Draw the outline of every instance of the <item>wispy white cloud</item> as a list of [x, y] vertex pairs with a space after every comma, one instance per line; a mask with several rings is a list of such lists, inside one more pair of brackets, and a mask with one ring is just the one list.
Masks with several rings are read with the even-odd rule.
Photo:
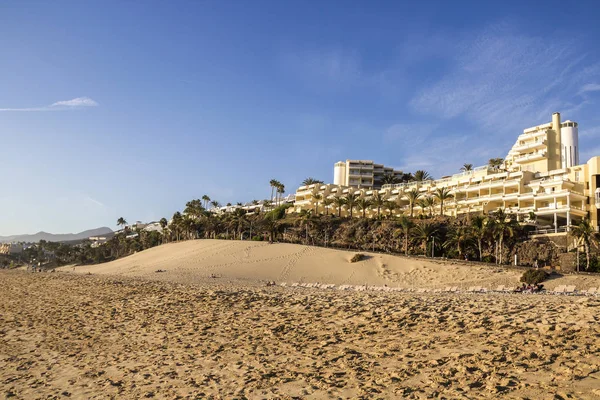
[[309, 85], [320, 90], [324, 88], [342, 89], [365, 88], [374, 89], [383, 93], [391, 93], [399, 84], [393, 68], [370, 69], [366, 68], [363, 57], [357, 50], [338, 47], [325, 49], [313, 49], [304, 51], [286, 52], [280, 56], [280, 63], [285, 71]]
[[600, 91], [600, 84], [594, 83], [589, 83], [582, 86], [579, 92], [580, 94], [588, 92]]
[[97, 102], [90, 98], [86, 97], [80, 97], [69, 100], [63, 101], [59, 101], [47, 106], [40, 107], [24, 108], [0, 108], [0, 112], [5, 112], [14, 111], [21, 112], [44, 111], [60, 111], [78, 109], [91, 107], [95, 107], [99, 105]]
[[89, 196], [85, 196], [84, 199], [86, 201], [100, 207], [104, 208], [107, 206], [101, 202]]
[[600, 126], [594, 126], [596, 127], [592, 127], [579, 131], [579, 137], [589, 138], [593, 138], [596, 139], [600, 138]]
[[[544, 39], [520, 33], [509, 24], [500, 24], [489, 28], [474, 37], [458, 41], [455, 54], [448, 59], [450, 70], [439, 79], [418, 91], [410, 102], [412, 109], [422, 114], [436, 116], [442, 119], [462, 117], [483, 128], [504, 129], [513, 131], [545, 121], [553, 111], [562, 111], [564, 107], [576, 111], [584, 101], [573, 99], [582, 83], [594, 76], [600, 77], [600, 68], [596, 65], [585, 65], [585, 57], [578, 54], [578, 49], [573, 42], [557, 39]], [[587, 88], [594, 89], [595, 85]]]
[[383, 137], [385, 142], [394, 142], [403, 143], [410, 142], [411, 145], [419, 144], [426, 140], [434, 131], [439, 125], [431, 123], [399, 123], [391, 126], [386, 130]]

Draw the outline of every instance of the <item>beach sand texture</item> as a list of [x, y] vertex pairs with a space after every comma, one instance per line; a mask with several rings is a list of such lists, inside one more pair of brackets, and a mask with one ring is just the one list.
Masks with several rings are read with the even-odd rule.
[[[284, 287], [265, 287], [261, 280], [422, 288], [514, 285], [523, 271], [367, 253], [368, 260], [350, 264], [349, 259], [356, 253], [296, 245], [208, 240], [198, 240], [160, 246], [110, 263], [86, 267], [66, 267], [55, 273], [0, 271], [0, 396], [24, 399], [61, 398], [136, 398], [293, 399], [416, 398], [528, 398], [533, 399], [600, 398], [600, 298], [550, 295], [364, 292]], [[597, 276], [568, 276], [548, 281], [547, 287], [572, 283], [581, 289], [600, 285]]]
[[525, 398], [536, 399], [597, 398], [600, 394], [599, 299], [564, 296], [377, 293], [271, 287], [237, 287], [229, 284], [191, 285], [109, 276], [50, 273], [0, 272], [0, 379], [3, 396], [26, 399], [57, 398], [221, 398], [225, 399], [300, 398], [332, 399], [345, 398]]

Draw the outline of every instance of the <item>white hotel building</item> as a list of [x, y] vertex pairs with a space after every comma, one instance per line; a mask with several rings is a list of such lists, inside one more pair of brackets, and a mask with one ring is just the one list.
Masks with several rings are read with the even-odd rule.
[[[370, 161], [349, 161], [336, 163], [334, 169], [334, 183], [302, 186], [296, 191], [296, 201], [291, 211], [299, 212], [304, 209], [315, 210], [317, 203], [313, 195], [319, 193], [325, 198], [333, 198], [354, 193], [360, 197], [372, 197], [376, 190], [387, 200], [396, 204], [393, 210], [383, 208], [382, 213], [395, 215], [408, 214], [409, 204], [406, 192], [416, 188], [423, 197], [432, 196], [437, 188], [447, 188], [454, 197], [444, 202], [444, 213], [449, 216], [470, 213], [487, 213], [502, 208], [517, 215], [520, 221], [528, 220], [533, 213], [538, 229], [552, 233], [565, 232], [572, 225], [584, 218], [589, 218], [595, 227], [599, 227], [600, 189], [600, 156], [594, 157], [581, 165], [579, 159], [578, 124], [569, 120], [561, 122], [560, 113], [553, 113], [551, 122], [525, 129], [508, 153], [501, 168], [495, 169], [485, 166], [437, 180], [377, 186], [378, 179], [368, 173], [370, 165], [377, 166]], [[317, 213], [337, 214], [338, 210], [331, 204], [325, 209], [320, 199]], [[345, 205], [341, 211], [342, 215], [348, 215], [349, 211]], [[377, 211], [371, 208], [366, 215], [375, 216]], [[423, 211], [416, 204], [413, 211], [417, 214]], [[439, 214], [439, 205], [435, 208]]]

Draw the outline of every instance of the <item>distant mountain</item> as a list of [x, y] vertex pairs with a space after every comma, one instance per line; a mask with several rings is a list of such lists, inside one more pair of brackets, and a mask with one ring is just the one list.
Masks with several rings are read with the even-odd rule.
[[54, 242], [64, 242], [81, 240], [86, 239], [92, 236], [112, 236], [113, 232], [110, 228], [106, 227], [99, 228], [88, 230], [74, 234], [55, 234], [44, 232], [39, 232], [35, 234], [31, 234], [7, 236], [0, 236], [0, 243], [11, 242], [17, 242], [36, 243], [43, 240]]

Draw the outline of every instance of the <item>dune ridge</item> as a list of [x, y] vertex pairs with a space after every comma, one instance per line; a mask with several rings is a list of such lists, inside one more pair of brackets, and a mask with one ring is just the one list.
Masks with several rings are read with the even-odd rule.
[[[482, 286], [492, 289], [499, 285], [518, 286], [521, 270], [475, 264], [365, 252], [367, 259], [356, 263], [349, 263], [350, 258], [357, 252], [292, 244], [242, 241], [210, 240], [203, 239], [161, 245], [121, 259], [100, 265], [61, 268], [62, 271], [72, 272], [115, 275], [185, 283], [202, 283], [215, 276], [225, 279], [252, 282], [264, 281], [287, 282], [316, 282], [340, 285], [361, 285], [435, 289], [450, 286], [465, 288], [472, 286]], [[594, 276], [566, 276], [548, 281], [545, 287], [552, 288], [559, 285], [570, 284], [582, 289], [599, 285], [600, 279]], [[156, 270], [166, 271], [161, 273]]]

